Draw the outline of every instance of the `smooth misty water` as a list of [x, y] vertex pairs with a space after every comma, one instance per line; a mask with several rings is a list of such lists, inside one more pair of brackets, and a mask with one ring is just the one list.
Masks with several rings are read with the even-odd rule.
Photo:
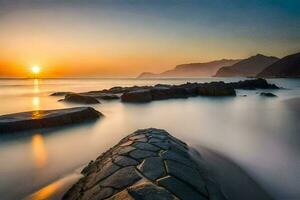
[[[288, 89], [273, 91], [279, 98], [265, 98], [258, 96], [257, 91], [238, 91], [239, 94], [247, 94], [247, 97], [223, 98], [193, 97], [193, 98], [158, 101], [145, 104], [124, 104], [118, 101], [102, 101], [101, 105], [92, 106], [104, 114], [106, 117], [94, 123], [43, 132], [37, 132], [0, 136], [0, 199], [21, 199], [41, 188], [61, 178], [95, 158], [128, 134], [139, 128], [155, 127], [164, 129], [195, 147], [202, 146], [218, 152], [234, 161], [240, 166], [267, 191], [277, 199], [300, 199], [300, 134], [300, 109], [289, 105], [286, 100], [300, 96], [300, 80], [290, 79], [269, 80]], [[189, 80], [140, 80], [84, 79], [20, 80], [2, 80], [0, 82], [0, 114], [4, 114], [39, 109], [52, 109], [79, 106], [56, 101], [60, 97], [50, 97], [49, 94], [56, 91], [81, 91], [98, 90], [115, 86], [148, 85], [159, 83], [171, 83], [176, 84], [183, 83]], [[54, 185], [46, 192], [46, 196], [57, 189]], [[214, 79], [197, 79], [192, 81], [202, 82], [216, 80]], [[227, 82], [231, 79], [222, 79]]]

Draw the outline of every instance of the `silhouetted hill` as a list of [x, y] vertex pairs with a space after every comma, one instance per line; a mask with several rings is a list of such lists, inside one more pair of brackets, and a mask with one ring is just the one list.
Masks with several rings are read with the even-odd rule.
[[289, 55], [279, 60], [266, 68], [260, 73], [259, 72], [258, 77], [279, 77], [286, 78], [284, 77], [299, 78], [300, 76], [300, 52], [295, 54]]
[[218, 77], [251, 77], [255, 76], [267, 67], [280, 59], [272, 56], [266, 56], [259, 54], [257, 54], [241, 61], [231, 66], [228, 66], [220, 68], [217, 72], [215, 76]]
[[138, 77], [139, 78], [153, 78], [174, 77], [209, 77], [214, 75], [217, 71], [219, 69], [224, 66], [232, 65], [240, 61], [241, 60], [227, 59], [221, 59], [223, 60], [219, 60], [203, 63], [194, 63], [177, 65], [174, 69], [166, 71], [162, 73], [156, 74], [148, 72], [141, 73]]

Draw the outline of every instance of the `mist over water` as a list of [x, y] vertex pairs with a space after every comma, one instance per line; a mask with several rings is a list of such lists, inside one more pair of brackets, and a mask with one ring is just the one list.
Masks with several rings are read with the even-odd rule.
[[[1, 199], [21, 199], [86, 164], [116, 143], [125, 136], [137, 129], [151, 127], [162, 128], [196, 148], [200, 146], [210, 149], [227, 157], [236, 163], [276, 199], [300, 199], [300, 186], [300, 126], [299, 122], [300, 116], [299, 104], [289, 104], [289, 100], [300, 96], [300, 80], [292, 79], [275, 79], [269, 81], [287, 89], [271, 91], [279, 98], [266, 98], [258, 96], [257, 91], [238, 90], [238, 97], [215, 98], [205, 97], [196, 97], [185, 99], [175, 99], [159, 101], [143, 104], [128, 104], [118, 101], [101, 101], [102, 104], [92, 106], [106, 116], [94, 123], [90, 123], [77, 126], [58, 128], [52, 130], [31, 132], [0, 136], [0, 193]], [[81, 105], [58, 102], [61, 97], [48, 96], [53, 92], [62, 91], [82, 92], [93, 90], [99, 90], [116, 86], [151, 85], [159, 83], [178, 84], [188, 82], [204, 82], [216, 80], [233, 81], [239, 79], [220, 79], [208, 78], [189, 80], [180, 79], [172, 80], [99, 79], [45, 79], [41, 80], [19, 79], [0, 80], [0, 115], [5, 114], [40, 109], [52, 109], [72, 107]], [[55, 184], [48, 190], [55, 190]], [[246, 93], [247, 97], [239, 96]]]

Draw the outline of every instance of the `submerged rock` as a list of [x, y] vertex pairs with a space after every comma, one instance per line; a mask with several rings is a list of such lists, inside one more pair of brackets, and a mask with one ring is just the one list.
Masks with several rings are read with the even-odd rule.
[[144, 102], [148, 102], [152, 101], [152, 96], [150, 90], [146, 89], [142, 89], [134, 91], [126, 92], [121, 96], [121, 100], [124, 102], [137, 102], [141, 103]]
[[103, 115], [94, 109], [90, 107], [77, 107], [75, 108], [62, 109], [54, 110], [39, 110], [35, 111], [18, 113], [0, 116], [0, 133], [14, 132], [19, 131], [23, 131], [33, 129], [48, 128], [66, 125], [79, 123], [90, 120], [94, 120]]
[[[136, 131], [123, 139], [115, 146], [97, 158], [94, 162], [90, 162], [88, 166], [82, 171], [83, 177], [67, 191], [63, 198], [65, 200], [91, 200], [95, 199], [100, 200], [178, 200], [224, 200], [226, 199], [220, 188], [217, 184], [210, 184], [214, 179], [211, 174], [205, 172], [206, 166], [202, 166], [190, 155], [188, 145], [172, 136], [164, 130], [151, 128]], [[131, 147], [130, 151], [120, 154], [120, 149]], [[162, 147], [155, 144], [168, 144]], [[101, 175], [105, 172], [105, 176]], [[206, 162], [204, 160], [200, 163]]]
[[74, 93], [70, 93], [65, 96], [64, 101], [68, 102], [84, 104], [97, 104], [101, 102], [95, 98], [90, 96], [84, 95]]
[[261, 91], [260, 96], [269, 97], [276, 97], [278, 96], [274, 94], [269, 92], [262, 92]]

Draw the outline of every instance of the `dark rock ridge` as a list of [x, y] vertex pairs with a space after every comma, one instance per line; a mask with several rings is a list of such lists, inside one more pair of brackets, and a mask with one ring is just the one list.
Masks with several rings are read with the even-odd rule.
[[85, 121], [94, 120], [102, 116], [102, 114], [94, 109], [90, 107], [78, 107], [74, 108], [63, 109], [53, 110], [37, 110], [35, 111], [18, 113], [5, 115], [0, 116], [0, 133], [4, 133], [22, 131], [33, 129], [48, 128], [65, 125], [74, 124], [80, 123]]
[[300, 52], [295, 54], [289, 55], [279, 60], [266, 68], [260, 73], [256, 76], [261, 77], [266, 77], [273, 78], [271, 77], [278, 78], [300, 78]]
[[263, 70], [278, 60], [280, 60], [278, 58], [271, 56], [266, 56], [259, 54], [256, 55], [243, 60], [231, 66], [227, 66], [220, 68], [217, 72], [215, 76], [218, 77], [254, 77]]
[[254, 79], [250, 80], [247, 80], [229, 83], [220, 82], [202, 83], [188, 83], [180, 85], [158, 85], [151, 87], [148, 86], [144, 87], [143, 86], [139, 87], [135, 86], [131, 88], [126, 88], [125, 92], [122, 94], [121, 99], [124, 102], [149, 102], [155, 100], [159, 100], [175, 98], [186, 98], [194, 96], [213, 96], [217, 97], [224, 96], [236, 96], [236, 92], [235, 89], [279, 89], [275, 84], [269, 84], [265, 79]]
[[174, 69], [170, 70], [157, 74], [152, 73], [148, 72], [145, 72], [139, 75], [138, 78], [154, 78], [175, 77], [209, 77], [214, 76], [218, 69], [219, 69], [224, 66], [230, 66], [240, 61], [241, 60], [227, 59], [221, 59], [223, 60], [219, 60], [203, 63], [193, 63], [177, 65]]
[[261, 91], [260, 96], [269, 97], [276, 97], [278, 96], [274, 94], [269, 92], [262, 92]]
[[71, 187], [63, 197], [63, 200], [160, 200], [225, 200], [226, 198], [222, 192], [220, 187], [206, 171], [207, 167], [203, 166], [205, 161], [198, 162], [190, 154], [188, 145], [163, 130], [151, 128], [136, 131], [123, 139], [115, 146], [104, 153], [95, 160], [90, 162], [82, 171], [84, 177]]
[[120, 97], [118, 95], [110, 93], [106, 93], [101, 91], [92, 91], [88, 92], [81, 93], [65, 92], [56, 92], [51, 94], [50, 96], [65, 96], [65, 98], [60, 100], [61, 101], [69, 102], [73, 103], [86, 104], [98, 104], [100, 103], [99, 99], [106, 100], [111, 100], [120, 99]]
[[[236, 96], [235, 89], [279, 89], [275, 84], [270, 84], [264, 79], [259, 78], [229, 83], [220, 82], [200, 83], [187, 83], [179, 85], [174, 85], [158, 84], [154, 86], [142, 86], [122, 87], [118, 86], [98, 91], [94, 91], [82, 93], [78, 93], [77, 95], [90, 97], [96, 99], [96, 100], [100, 98], [108, 100], [121, 98], [122, 102], [149, 102], [155, 100], [159, 100], [175, 98], [186, 98], [194, 96]], [[71, 94], [76, 94], [74, 93], [67, 93], [67, 96]], [[86, 103], [83, 100], [82, 103]]]

